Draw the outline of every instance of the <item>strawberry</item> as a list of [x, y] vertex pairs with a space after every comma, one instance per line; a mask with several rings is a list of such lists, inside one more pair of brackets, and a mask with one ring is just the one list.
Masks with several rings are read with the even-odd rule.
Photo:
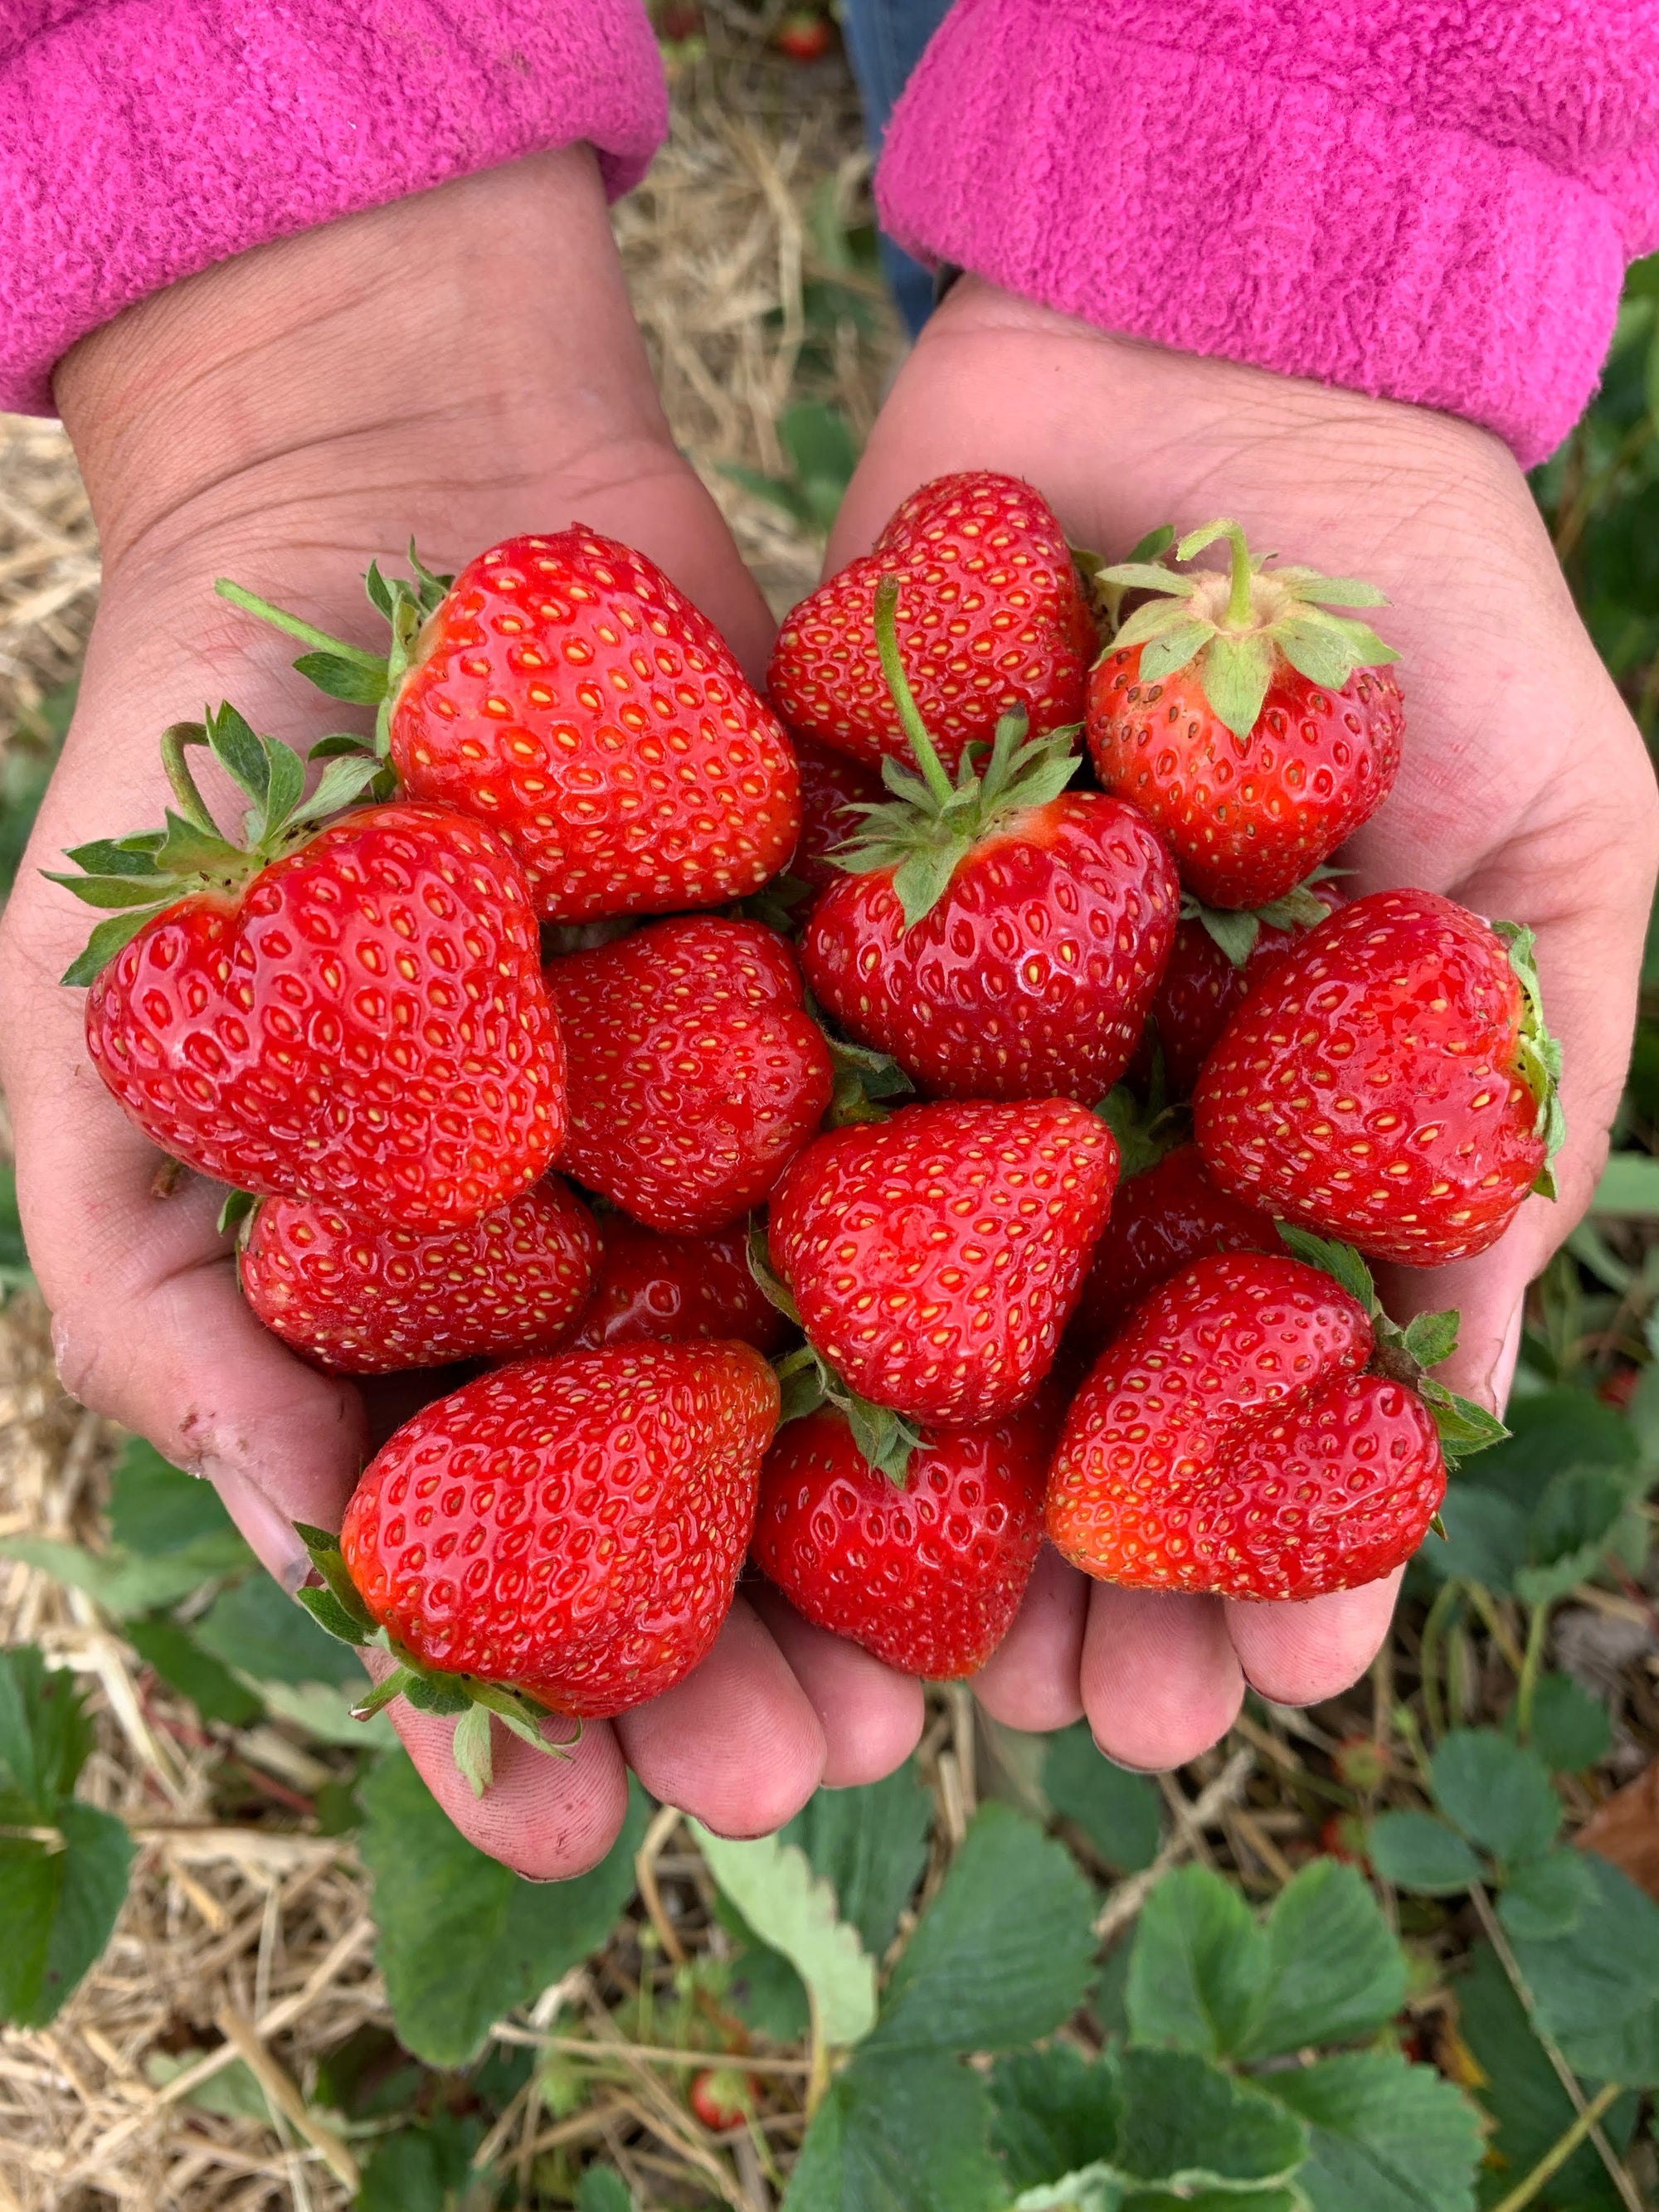
[[1079, 765], [1064, 733], [1025, 743], [1024, 714], [1004, 716], [982, 775], [964, 757], [953, 786], [917, 709], [897, 653], [893, 622], [896, 586], [890, 577], [877, 587], [876, 633], [898, 713], [922, 772], [920, 778], [885, 768], [893, 803], [868, 810], [865, 831], [838, 862], [848, 872], [819, 896], [803, 934], [801, 960], [810, 988], [854, 1039], [889, 1054], [927, 1093], [987, 1098], [1071, 1097], [1091, 1106], [1111, 1089], [1133, 1053], [1174, 933], [1180, 890], [1164, 842], [1133, 807], [1096, 793], [1067, 793], [1064, 787]]
[[411, 797], [437, 801], [488, 823], [518, 854], [542, 919], [562, 922], [719, 905], [757, 890], [788, 859], [800, 827], [798, 770], [787, 738], [712, 623], [647, 556], [577, 525], [561, 532], [515, 538], [484, 551], [452, 580], [419, 567], [414, 586], [369, 569], [369, 598], [393, 624], [389, 658], [342, 643], [226, 581], [222, 594], [317, 647], [295, 664], [324, 690], [380, 708], [376, 744]]
[[828, 1407], [784, 1427], [764, 1462], [752, 1553], [756, 1562], [808, 1620], [853, 1640], [900, 1672], [951, 1680], [977, 1672], [1003, 1638], [1019, 1606], [1041, 1544], [1043, 1489], [1054, 1431], [1046, 1408], [1032, 1406], [996, 1425], [923, 1433], [900, 1486], [869, 1465], [842, 1413]]
[[[1255, 915], [1205, 910], [1203, 918], [1182, 920], [1177, 927], [1168, 964], [1152, 1000], [1151, 1014], [1168, 1092], [1176, 1098], [1189, 1098], [1209, 1053], [1247, 994], [1274, 971], [1303, 929], [1316, 925], [1343, 902], [1336, 885], [1323, 882], [1305, 886]], [[1131, 1079], [1146, 1081], [1150, 1070], [1150, 1045], [1130, 1066]], [[1244, 925], [1235, 939], [1235, 925]]]
[[1376, 892], [1347, 907], [1304, 937], [1234, 1018], [1206, 1064], [1194, 1100], [1194, 1132], [1212, 1181], [1231, 1195], [1321, 1231], [1351, 1237], [1376, 1257], [1430, 1267], [1483, 1251], [1501, 1235], [1530, 1189], [1554, 1194], [1549, 1164], [1565, 1133], [1559, 1099], [1559, 1048], [1545, 1028], [1529, 932], [1508, 923], [1490, 924], [1447, 899], [1416, 890]]
[[780, 52], [793, 62], [805, 64], [820, 60], [830, 52], [834, 42], [834, 33], [828, 15], [819, 8], [796, 8], [787, 10], [779, 22], [774, 39]]
[[1154, 1164], [1124, 1178], [1117, 1192], [1108, 1224], [1097, 1246], [1078, 1307], [1073, 1334], [1097, 1352], [1148, 1292], [1197, 1257], [1233, 1250], [1278, 1251], [1280, 1248], [1273, 1218], [1224, 1194], [1210, 1182], [1196, 1146], [1188, 1142], [1173, 1148]]
[[336, 1633], [360, 1644], [384, 1638], [400, 1663], [356, 1709], [360, 1717], [404, 1695], [422, 1710], [462, 1714], [455, 1755], [477, 1789], [489, 1783], [489, 1713], [546, 1750], [540, 1727], [548, 1712], [582, 1717], [619, 1714], [670, 1687], [706, 1656], [729, 1609], [753, 1522], [760, 1465], [778, 1418], [778, 1384], [764, 1361], [747, 1345], [623, 1346], [500, 1368], [429, 1405], [397, 1431], [362, 1474], [338, 1538], [301, 1528], [326, 1587], [301, 1592], [310, 1610]]
[[816, 891], [838, 879], [838, 872], [827, 857], [855, 835], [862, 822], [860, 809], [882, 803], [885, 792], [878, 777], [860, 763], [803, 738], [793, 738], [800, 775], [802, 825], [799, 841], [788, 872]]
[[[85, 1020], [89, 1053], [108, 1089], [151, 1140], [204, 1176], [250, 1192], [304, 1200], [414, 1224], [463, 1224], [505, 1204], [539, 1179], [565, 1135], [563, 1060], [559, 1030], [539, 974], [537, 932], [521, 870], [501, 841], [479, 823], [422, 804], [374, 805], [317, 826], [374, 775], [373, 763], [337, 759], [307, 800], [301, 761], [223, 706], [204, 725], [175, 725], [161, 744], [178, 808], [164, 830], [83, 846], [69, 854], [84, 875], [53, 878], [94, 905], [126, 909], [101, 924], [64, 981], [90, 985]], [[252, 802], [246, 848], [221, 836], [189, 772], [185, 750], [204, 744]]]
[[599, 1261], [599, 1236], [587, 1210], [557, 1177], [550, 1176], [507, 1205], [458, 1228], [424, 1228], [396, 1219], [374, 1223], [347, 1217], [335, 1206], [281, 1198], [261, 1202], [243, 1229], [238, 1264], [244, 1294], [264, 1325], [315, 1364], [333, 1372], [367, 1375], [550, 1349], [562, 1338], [590, 1297]]
[[788, 1336], [787, 1323], [758, 1288], [747, 1261], [747, 1231], [740, 1225], [705, 1237], [670, 1237], [634, 1224], [620, 1214], [606, 1214], [599, 1224], [602, 1251], [592, 1297], [574, 1328], [559, 1345], [560, 1351], [597, 1349], [601, 1346], [647, 1340], [673, 1342], [720, 1338], [746, 1341], [765, 1355], [778, 1350]]
[[1132, 612], [1091, 674], [1087, 709], [1088, 746], [1103, 787], [1139, 805], [1170, 840], [1186, 886], [1213, 908], [1257, 908], [1290, 892], [1366, 820], [1387, 796], [1397, 771], [1404, 725], [1400, 690], [1382, 665], [1399, 657], [1362, 622], [1330, 613], [1328, 605], [1374, 606], [1386, 603], [1371, 586], [1253, 560], [1237, 524], [1221, 520], [1189, 534], [1176, 550], [1183, 562], [1224, 535], [1231, 545], [1231, 574], [1206, 570], [1189, 576], [1136, 561], [1100, 572], [1108, 587], [1147, 589], [1164, 595]]
[[681, 1235], [705, 1234], [729, 1224], [764, 1200], [787, 1164], [813, 1134], [830, 1103], [835, 1077], [829, 1047], [803, 1006], [801, 981], [787, 943], [758, 922], [690, 915], [654, 924], [621, 941], [550, 962], [545, 974], [570, 1053], [569, 1133], [561, 1163], [569, 1174], [649, 1227]]
[[959, 1427], [997, 1421], [1030, 1400], [1052, 1364], [1112, 1199], [1119, 1164], [1116, 1142], [1103, 1122], [1068, 1100], [1024, 1103], [945, 1103], [906, 1106], [886, 1121], [844, 1127], [816, 1139], [787, 1168], [772, 1198], [769, 1248], [814, 1352], [857, 1398], [930, 1423]]
[[872, 618], [874, 586], [886, 574], [898, 581], [899, 647], [906, 676], [945, 765], [953, 772], [970, 739], [991, 740], [1000, 717], [1016, 708], [1025, 709], [1034, 735], [1043, 736], [1082, 720], [1086, 672], [1097, 642], [1077, 572], [1059, 523], [1038, 493], [1018, 479], [985, 471], [939, 477], [910, 495], [893, 514], [870, 554], [853, 562], [792, 611], [779, 630], [769, 679], [770, 693], [788, 724], [819, 743], [878, 768], [884, 757], [908, 763], [910, 751], [880, 664]]
[[1047, 1532], [1063, 1554], [1093, 1577], [1131, 1587], [1206, 1592], [1246, 1599], [1304, 1599], [1372, 1581], [1391, 1571], [1418, 1547], [1445, 1492], [1447, 1455], [1474, 1450], [1505, 1434], [1499, 1423], [1432, 1382], [1423, 1371], [1455, 1349], [1455, 1315], [1421, 1316], [1402, 1332], [1386, 1319], [1358, 1254], [1291, 1231], [1286, 1240], [1319, 1264], [1282, 1254], [1231, 1253], [1193, 1261], [1143, 1302], [1095, 1367], [1069, 1412], [1048, 1481]]
[[688, 2092], [688, 2101], [697, 2119], [714, 2133], [724, 2133], [745, 2124], [756, 2109], [757, 2090], [757, 2077], [732, 2065], [702, 2069], [694, 2076]]

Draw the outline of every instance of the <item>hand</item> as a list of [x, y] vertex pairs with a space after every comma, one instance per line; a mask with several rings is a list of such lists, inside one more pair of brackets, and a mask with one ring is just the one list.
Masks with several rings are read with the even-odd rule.
[[[831, 571], [866, 549], [898, 501], [927, 479], [967, 466], [1001, 469], [1030, 480], [1051, 501], [1073, 541], [1119, 559], [1147, 529], [1169, 521], [1181, 532], [1224, 514], [1240, 520], [1255, 545], [1379, 586], [1391, 603], [1376, 622], [1401, 654], [1408, 727], [1403, 766], [1391, 799], [1341, 857], [1356, 870], [1354, 892], [1407, 884], [1446, 893], [1485, 915], [1532, 924], [1548, 1021], [1565, 1048], [1568, 1144], [1556, 1163], [1559, 1200], [1529, 1200], [1500, 1244], [1480, 1258], [1433, 1272], [1389, 1271], [1382, 1294], [1397, 1317], [1445, 1306], [1462, 1310], [1462, 1346], [1441, 1375], [1464, 1393], [1501, 1405], [1515, 1368], [1525, 1287], [1588, 1206], [1626, 1071], [1659, 838], [1659, 803], [1642, 743], [1577, 617], [1520, 469], [1497, 440], [1453, 418], [1109, 336], [968, 277], [957, 283], [901, 372], [845, 501], [829, 551]], [[1271, 1700], [1304, 1704], [1335, 1694], [1364, 1671], [1386, 1632], [1399, 1578], [1304, 1604], [1251, 1605], [1092, 1585], [1046, 1553], [1021, 1617], [976, 1686], [988, 1711], [1016, 1728], [1054, 1728], [1085, 1711], [1102, 1748], [1126, 1764], [1160, 1768], [1189, 1759], [1226, 1730], [1249, 1682]]]
[[[714, 619], [757, 674], [763, 669], [772, 625], [712, 504], [672, 444], [627, 303], [591, 155], [578, 149], [531, 160], [250, 253], [139, 306], [80, 344], [60, 368], [57, 389], [102, 530], [106, 578], [74, 725], [5, 918], [0, 948], [0, 1069], [14, 1119], [22, 1211], [66, 1388], [215, 1484], [261, 1559], [292, 1589], [307, 1567], [294, 1519], [337, 1527], [368, 1449], [432, 1389], [413, 1376], [369, 1395], [301, 1364], [244, 1307], [216, 1216], [223, 1193], [188, 1175], [169, 1190], [161, 1158], [106, 1093], [83, 1048], [83, 996], [57, 980], [88, 933], [88, 912], [40, 875], [69, 845], [159, 823], [167, 796], [156, 746], [163, 727], [228, 696], [261, 730], [304, 746], [341, 720], [287, 665], [293, 648], [214, 598], [214, 578], [228, 574], [341, 635], [378, 642], [360, 580], [371, 556], [396, 565], [412, 531], [429, 562], [453, 568], [498, 538], [580, 519], [648, 550]], [[398, 1710], [398, 1726], [434, 1792], [477, 1844], [542, 1878], [578, 1873], [609, 1848], [625, 1808], [625, 1759], [654, 1794], [727, 1832], [765, 1832], [792, 1814], [818, 1783], [871, 1779], [908, 1753], [921, 1726], [921, 1690], [774, 1607], [770, 1627], [741, 1599], [709, 1661], [683, 1686], [611, 1725], [590, 1726], [574, 1759], [559, 1764], [497, 1731], [497, 1785], [477, 1804], [451, 1765], [448, 1723]]]

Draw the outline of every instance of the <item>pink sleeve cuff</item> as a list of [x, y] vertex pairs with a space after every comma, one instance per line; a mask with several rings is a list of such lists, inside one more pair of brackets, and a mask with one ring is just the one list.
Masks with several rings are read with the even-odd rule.
[[[898, 106], [877, 181], [884, 224], [911, 250], [1115, 331], [1455, 413], [1492, 429], [1530, 466], [1554, 449], [1589, 401], [1609, 342], [1626, 260], [1659, 242], [1659, 40], [1626, 41], [1629, 12], [1653, 19], [1646, 0], [1549, 0], [1549, 21], [1516, 56], [1498, 51], [1535, 10], [1528, 0], [1419, 12], [1415, 32], [1395, 0], [1356, 9], [1247, 0], [1204, 11], [1137, 0], [958, 0]], [[1456, 34], [1422, 27], [1425, 14], [1458, 23]], [[1552, 97], [1553, 70], [1572, 89]]]
[[666, 131], [666, 97], [656, 45], [640, 0], [118, 0], [68, 9], [59, 3], [37, 11], [44, 27], [21, 40], [0, 29], [0, 409], [51, 413], [52, 368], [72, 343], [143, 297], [247, 247], [543, 150], [590, 141], [613, 197], [639, 180]]

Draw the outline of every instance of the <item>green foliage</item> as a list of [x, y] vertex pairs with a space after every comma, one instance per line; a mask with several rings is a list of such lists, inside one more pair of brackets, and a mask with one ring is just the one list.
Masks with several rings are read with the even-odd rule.
[[100, 1954], [125, 1896], [134, 1848], [121, 1821], [74, 1798], [74, 1786], [91, 1747], [91, 1730], [77, 1687], [67, 1672], [48, 1672], [38, 1649], [24, 1647], [0, 1654], [0, 1828], [43, 1832], [0, 1835], [0, 2017], [21, 2027], [40, 2027], [52, 2020]]
[[815, 1872], [803, 1850], [775, 1836], [739, 1841], [719, 1838], [694, 1820], [691, 1830], [720, 1890], [736, 1905], [756, 1936], [791, 1962], [814, 2000], [821, 2034], [830, 2045], [851, 2045], [868, 2033], [876, 2018], [876, 1970], [854, 1928], [838, 1917], [836, 1892]]
[[1419, 1559], [1429, 1575], [1475, 1582], [1532, 1605], [1553, 1602], [1595, 1571], [1609, 1553], [1638, 1565], [1646, 1552], [1646, 1530], [1639, 1504], [1650, 1481], [1631, 1424], [1589, 1390], [1563, 1386], [1516, 1399], [1509, 1412], [1511, 1436], [1486, 1449], [1470, 1474], [1459, 1475], [1442, 1506], [1448, 1540], [1425, 1547]]
[[[461, 2120], [441, 2112], [420, 2126], [399, 2130], [378, 2141], [363, 2170], [356, 2212], [447, 2212], [459, 2203], [469, 2183], [471, 2156], [483, 2131], [476, 2119]], [[624, 2192], [622, 2212], [631, 2212]]]
[[1490, 1729], [1459, 1729], [1449, 1735], [1431, 1756], [1431, 1772], [1437, 1802], [1443, 1813], [1466, 1837], [1502, 1863], [1514, 1863], [1540, 1856], [1552, 1844], [1561, 1820], [1562, 1808], [1542, 1759]]
[[894, 1971], [872, 2043], [885, 2051], [1004, 2051], [1053, 2031], [1082, 2002], [1094, 1978], [1091, 1936], [1093, 1893], [1067, 1852], [1012, 1809], [994, 1802], [978, 1812], [937, 1896], [927, 1909]]
[[588, 2167], [582, 2176], [576, 2199], [576, 2212], [635, 2212], [635, 2201], [625, 2182], [613, 2167], [595, 2166]]
[[1463, 1893], [1481, 1878], [1484, 1869], [1479, 1855], [1449, 1826], [1429, 1814], [1408, 1810], [1384, 1812], [1370, 1826], [1368, 1850], [1376, 1873], [1397, 1887], [1427, 1895], [1448, 1895]]
[[806, 401], [784, 410], [775, 424], [787, 468], [781, 476], [771, 476], [736, 463], [721, 463], [721, 473], [777, 507], [804, 529], [820, 537], [828, 537], [859, 458], [851, 428], [839, 409], [818, 401]]
[[186, 1627], [163, 1613], [128, 1620], [124, 1630], [127, 1640], [157, 1674], [195, 1705], [203, 1718], [217, 1720], [236, 1728], [252, 1725], [263, 1711], [261, 1698], [219, 1660], [204, 1650]]
[[[1576, 1773], [1596, 1764], [1607, 1754], [1612, 1744], [1612, 1723], [1606, 1706], [1573, 1677], [1564, 1674], [1546, 1673], [1540, 1676], [1534, 1686], [1528, 1741], [1533, 1748], [1553, 1772]], [[1514, 1733], [1518, 1709], [1512, 1707], [1506, 1722], [1507, 1731]]]
[[1110, 2057], [1088, 2061], [1071, 2045], [1057, 2044], [1000, 2059], [991, 2076], [994, 2112], [991, 2141], [1011, 2186], [1018, 2189], [1036, 2186], [1089, 2166], [1116, 2143], [1121, 2126], [1122, 2092], [1117, 2066]]
[[1372, 1896], [1354, 1869], [1323, 1858], [1304, 1869], [1281, 1893], [1264, 1923], [1258, 1923], [1237, 1891], [1209, 1869], [1191, 1865], [1166, 1876], [1146, 1904], [1137, 1934], [1127, 1990], [1129, 2023], [1135, 2038], [1216, 2057], [1259, 2058], [1375, 2033], [1399, 2008], [1406, 1995], [1404, 1960]]
[[1582, 1862], [1593, 1878], [1594, 1892], [1570, 1927], [1562, 1932], [1536, 1936], [1510, 1926], [1510, 1939], [1523, 1976], [1535, 2000], [1538, 2021], [1580, 2076], [1594, 2081], [1616, 2081], [1634, 2085], [1659, 2084], [1659, 1906], [1617, 1869], [1591, 1852]]
[[0, 755], [0, 896], [10, 892], [43, 797], [73, 713], [79, 686], [78, 677], [46, 696], [32, 713], [24, 716]]
[[1046, 1749], [1042, 1772], [1043, 1791], [1056, 1814], [1075, 1822], [1105, 1865], [1124, 1875], [1151, 1866], [1161, 1843], [1162, 1800], [1155, 1784], [1144, 1776], [1126, 1771], [1100, 1753], [1087, 1724], [1081, 1722], [1052, 1737]]
[[[1573, 2123], [1576, 2112], [1494, 1951], [1480, 1943], [1455, 1984], [1461, 2033], [1486, 2078], [1474, 2094], [1495, 2128], [1490, 2144], [1503, 2165], [1485, 2181], [1482, 2198], [1496, 2200], [1518, 2176], [1528, 2172]], [[1574, 2152], [1538, 2201], [1542, 2207], [1576, 2208], [1576, 2212], [1613, 2212], [1619, 2201], [1594, 2147], [1587, 2143]], [[1622, 2148], [1632, 2133], [1639, 2100], [1634, 2092], [1614, 2105], [1603, 2120], [1604, 2130], [1615, 2148]]]
[[463, 2065], [480, 2050], [491, 2021], [533, 1996], [605, 1942], [635, 1887], [634, 1863], [647, 1820], [646, 1801], [635, 1789], [622, 1832], [605, 1859], [586, 1875], [559, 1884], [531, 1884], [465, 1840], [432, 1797], [405, 1754], [398, 1752], [380, 1761], [363, 1786], [362, 1855], [374, 1876], [379, 1958], [399, 2036], [410, 2051], [436, 2067]]
[[1483, 2149], [1476, 2113], [1462, 2094], [1429, 2067], [1409, 2064], [1395, 2052], [1368, 2051], [1341, 2055], [1264, 2077], [1262, 2086], [1303, 2119], [1310, 2129], [1310, 2154], [1297, 2178], [1313, 2212], [1469, 2212], [1474, 2203], [1474, 2178]]
[[334, 1640], [270, 1579], [262, 1574], [252, 1576], [220, 1595], [197, 1626], [196, 1638], [202, 1649], [225, 1665], [262, 1682], [295, 1684], [319, 1683], [357, 1691], [363, 1686], [362, 1665], [350, 1648]]
[[15, 1170], [9, 1162], [0, 1162], [0, 1304], [33, 1280], [33, 1271], [25, 1244], [17, 1198]]
[[886, 1950], [925, 1869], [933, 1804], [912, 1759], [881, 1782], [859, 1787], [819, 1791], [781, 1832], [781, 1841], [799, 1846], [817, 1873], [830, 1882], [836, 1896], [841, 1917], [857, 1929], [866, 1949], [878, 1960]]
[[946, 2056], [872, 2051], [866, 2046], [838, 2076], [813, 2120], [784, 2201], [783, 2212], [1000, 2212], [1005, 2200], [999, 2173], [988, 2148], [989, 2105], [986, 2089], [975, 2076]]

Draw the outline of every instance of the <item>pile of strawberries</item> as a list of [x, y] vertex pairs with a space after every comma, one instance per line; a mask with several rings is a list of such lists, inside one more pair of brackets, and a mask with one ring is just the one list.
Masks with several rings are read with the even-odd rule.
[[[335, 1633], [391, 1652], [373, 1697], [455, 1715], [462, 1770], [488, 1782], [490, 1716], [539, 1744], [546, 1716], [613, 1715], [673, 1684], [709, 1650], [749, 1560], [806, 1615], [915, 1674], [959, 1677], [981, 1667], [1012, 1621], [1044, 1534], [1087, 1573], [1137, 1587], [1302, 1598], [1380, 1577], [1411, 1553], [1438, 1508], [1449, 1457], [1502, 1431], [1427, 1374], [1455, 1345], [1455, 1315], [1389, 1322], [1361, 1256], [1431, 1266], [1484, 1249], [1548, 1174], [1561, 1126], [1527, 932], [1409, 889], [1346, 900], [1327, 859], [1388, 795], [1405, 732], [1391, 651], [1348, 608], [1380, 603], [1366, 586], [1253, 559], [1236, 525], [1151, 538], [1120, 567], [1076, 556], [1028, 485], [974, 472], [917, 491], [877, 543], [785, 621], [763, 699], [712, 625], [646, 556], [580, 527], [492, 547], [457, 576], [368, 577], [390, 649], [368, 653], [226, 583], [224, 595], [301, 637], [307, 677], [376, 714], [374, 733], [322, 739], [320, 777], [226, 706], [161, 742], [175, 805], [162, 830], [79, 848], [68, 887], [109, 915], [65, 981], [88, 986], [88, 1047], [112, 1093], [163, 1150], [233, 1190], [224, 1214], [252, 1310], [307, 1360], [347, 1376], [483, 1363], [398, 1430], [362, 1474], [340, 1534], [304, 1529], [320, 1579], [301, 1596]], [[190, 766], [202, 746], [248, 802], [240, 839], [217, 828]]]

